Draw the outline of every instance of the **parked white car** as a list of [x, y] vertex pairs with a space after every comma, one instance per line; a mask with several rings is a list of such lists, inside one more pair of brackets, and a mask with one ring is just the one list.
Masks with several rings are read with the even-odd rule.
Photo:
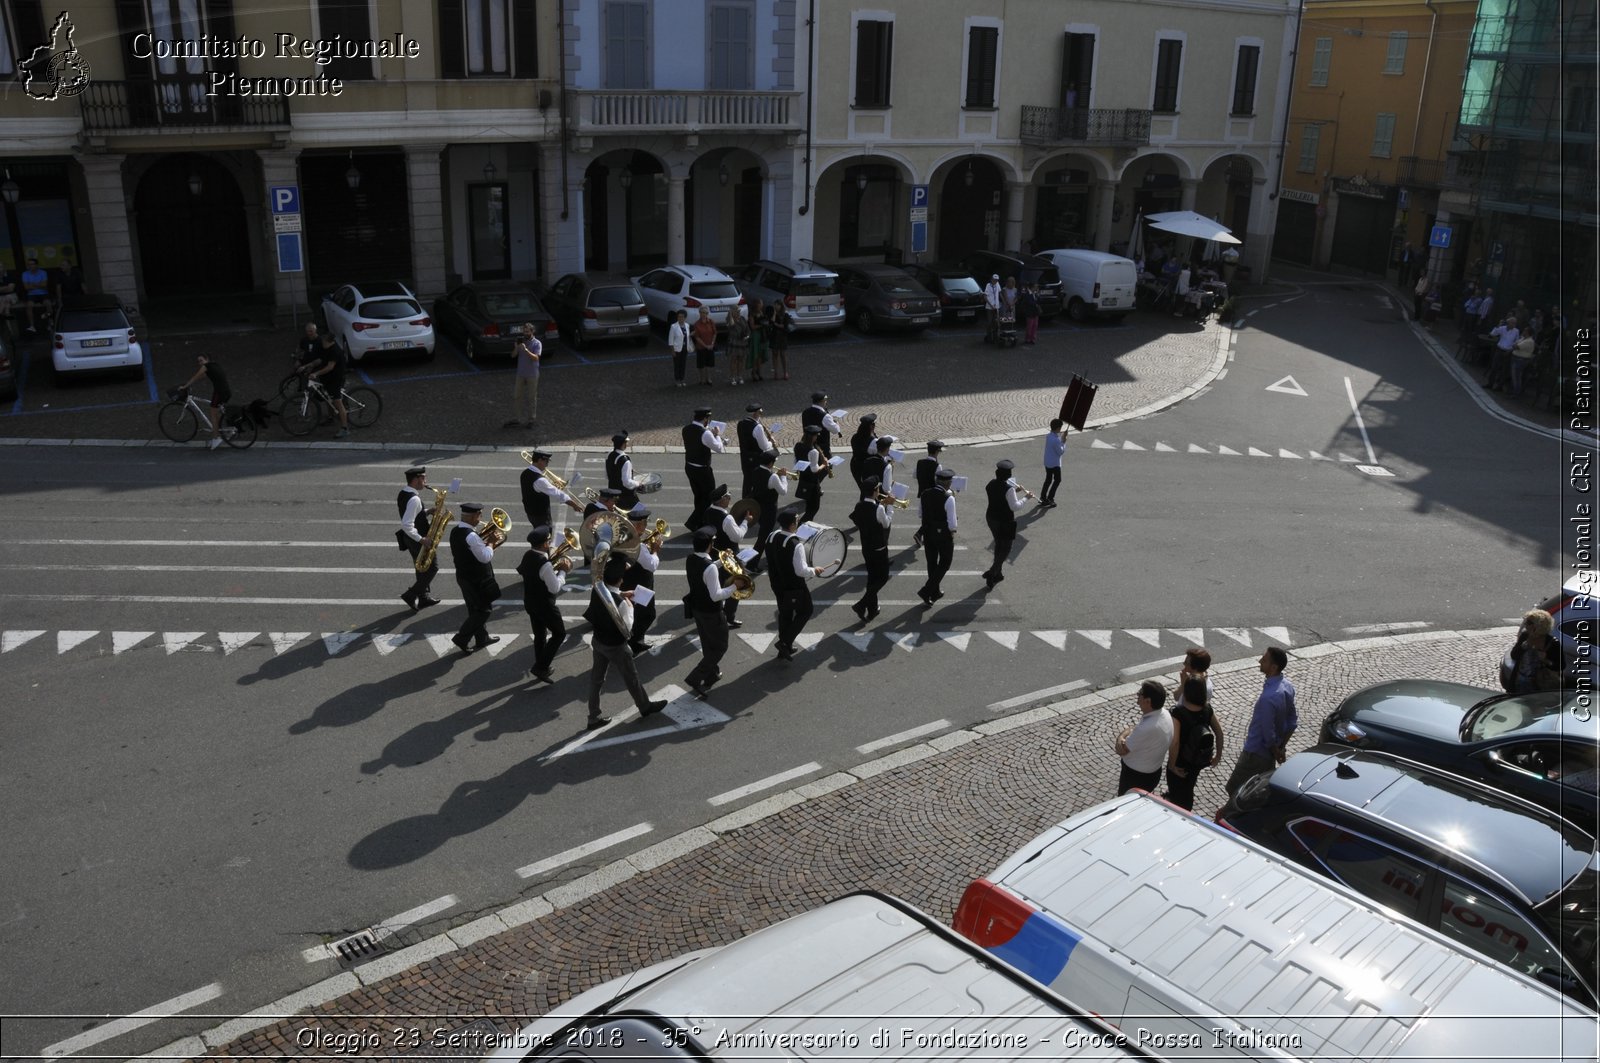
[[664, 328], [670, 325], [678, 309], [687, 309], [690, 325], [697, 321], [699, 308], [705, 307], [718, 330], [726, 328], [728, 309], [745, 302], [734, 280], [721, 270], [703, 265], [687, 264], [660, 267], [632, 279], [644, 298], [649, 318]]
[[56, 376], [107, 369], [127, 369], [132, 376], [143, 376], [144, 353], [135, 328], [120, 300], [111, 295], [93, 295], [70, 300], [57, 316], [52, 332], [52, 367]]
[[320, 305], [327, 329], [342, 343], [352, 363], [373, 352], [421, 354], [428, 358], [433, 357], [436, 342], [432, 319], [406, 285], [395, 280], [360, 285], [345, 285], [325, 295]]

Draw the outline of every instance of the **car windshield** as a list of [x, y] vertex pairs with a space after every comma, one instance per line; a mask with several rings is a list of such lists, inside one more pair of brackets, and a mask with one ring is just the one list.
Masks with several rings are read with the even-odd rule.
[[515, 293], [494, 293], [482, 295], [482, 300], [485, 311], [492, 316], [519, 316], [538, 313], [542, 310], [531, 294]]
[[1564, 703], [1561, 693], [1553, 691], [1527, 695], [1491, 697], [1480, 702], [1468, 711], [1461, 724], [1461, 737], [1464, 742], [1483, 741], [1530, 728], [1538, 722], [1563, 711]]
[[690, 284], [690, 294], [699, 299], [737, 299], [739, 295], [737, 287], [730, 279], [726, 281], [695, 281]]
[[421, 311], [417, 304], [407, 299], [379, 299], [362, 302], [357, 315], [364, 320], [377, 320], [382, 321], [397, 320], [420, 315]]
[[643, 299], [637, 289], [631, 286], [596, 287], [589, 295], [588, 304], [592, 306], [627, 306], [643, 304]]
[[879, 288], [886, 294], [893, 295], [915, 295], [922, 294], [921, 288], [908, 280], [887, 276], [878, 277]]
[[1058, 285], [1060, 281], [1058, 271], [1053, 267], [1042, 267], [1024, 266], [1021, 270], [1021, 283], [1048, 286]]
[[797, 276], [791, 280], [789, 294], [798, 297], [813, 297], [835, 295], [839, 293], [839, 283], [837, 277], [830, 276], [818, 277]]
[[128, 323], [120, 310], [112, 309], [103, 310], [77, 310], [61, 314], [56, 332], [65, 333], [108, 331], [128, 328]]
[[975, 280], [968, 276], [942, 276], [941, 281], [945, 291], [953, 293], [970, 293], [974, 294], [981, 293], [981, 288]]

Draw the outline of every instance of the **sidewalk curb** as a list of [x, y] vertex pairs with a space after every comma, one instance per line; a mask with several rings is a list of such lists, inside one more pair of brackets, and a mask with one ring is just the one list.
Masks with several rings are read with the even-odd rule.
[[[1124, 697], [1138, 689], [1125, 671], [1120, 682], [1041, 705], [1019, 704], [1017, 712], [936, 736], [783, 791], [603, 865], [579, 877], [549, 887], [545, 891], [361, 965], [336, 974], [198, 1034], [181, 1038], [138, 1059], [194, 1059], [248, 1034], [404, 972], [412, 966], [466, 948], [486, 938], [514, 929], [580, 902], [638, 874], [719, 841], [730, 834], [801, 803], [987, 737], [1053, 719]], [[1498, 626], [1479, 629], [1411, 632], [1323, 642], [1288, 650], [1291, 657], [1307, 660], [1380, 647], [1501, 635], [1515, 631], [1512, 627]], [[1221, 675], [1256, 667], [1256, 657], [1243, 657], [1212, 665]], [[1172, 662], [1158, 661], [1130, 671], [1154, 673], [1167, 669]]]
[[[280, 440], [263, 440], [249, 449], [263, 448], [276, 450], [367, 451], [413, 455], [443, 451], [519, 454], [528, 444], [473, 444], [426, 442], [393, 442], [381, 443]], [[1134, 410], [1089, 421], [1083, 431], [1093, 431], [1165, 410], [1201, 392], [1218, 378], [1226, 366], [1230, 341], [1237, 329], [1218, 325], [1217, 329], [1218, 353], [1196, 382]], [[105, 439], [0, 437], [0, 446], [67, 446], [190, 449], [191, 443], [177, 443], [164, 439]], [[1017, 432], [946, 439], [946, 446], [965, 446], [1017, 441], [1030, 441], [1040, 437], [1039, 429]], [[684, 448], [675, 446], [641, 445], [632, 449], [637, 454], [682, 454]], [[607, 454], [612, 448], [605, 446], [580, 444], [559, 446], [554, 449], [589, 454]], [[923, 449], [927, 443], [896, 439], [904, 450]]]

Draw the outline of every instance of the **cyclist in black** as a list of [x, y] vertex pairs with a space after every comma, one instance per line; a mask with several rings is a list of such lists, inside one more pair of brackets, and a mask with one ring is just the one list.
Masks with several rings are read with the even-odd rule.
[[[349, 435], [348, 412], [342, 395], [348, 363], [345, 351], [330, 334], [319, 337], [316, 356], [302, 364], [300, 371], [307, 373], [309, 378], [316, 379], [327, 390], [331, 404], [340, 421], [340, 428], [335, 434], [336, 439]], [[308, 338], [312, 327], [308, 325]]]
[[197, 356], [198, 370], [183, 387], [185, 393], [203, 378], [210, 382], [212, 389], [212, 396], [210, 406], [211, 435], [208, 445], [208, 449], [216, 449], [222, 443], [223, 422], [226, 402], [231, 398], [231, 391], [226, 377], [220, 366], [203, 355]]

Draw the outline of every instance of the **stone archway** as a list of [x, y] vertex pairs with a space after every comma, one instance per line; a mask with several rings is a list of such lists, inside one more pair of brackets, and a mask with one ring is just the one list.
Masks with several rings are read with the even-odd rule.
[[1007, 212], [1006, 176], [995, 162], [981, 155], [974, 155], [950, 165], [939, 185], [938, 223], [934, 245], [941, 261], [958, 261], [975, 250], [1017, 250], [1004, 247]]
[[813, 256], [821, 261], [896, 261], [905, 256], [909, 237], [908, 208], [912, 173], [903, 161], [889, 156], [860, 154], [837, 158], [817, 175], [815, 209], [817, 219], [813, 242]]
[[172, 154], [153, 163], [140, 178], [134, 197], [144, 294], [150, 300], [229, 295], [247, 295], [253, 291], [253, 270], [243, 194], [233, 173], [216, 159], [200, 154]]
[[1259, 161], [1243, 154], [1230, 154], [1214, 159], [1205, 169], [1197, 192], [1195, 210], [1207, 216], [1216, 218], [1242, 239], [1248, 231]]
[[687, 260], [728, 267], [746, 264], [762, 257], [765, 216], [764, 194], [766, 167], [764, 160], [747, 149], [735, 147], [710, 150], [689, 165], [685, 186]]
[[662, 161], [648, 152], [625, 149], [604, 153], [585, 169], [583, 179], [583, 269], [604, 272], [636, 272], [668, 262], [667, 173]]

